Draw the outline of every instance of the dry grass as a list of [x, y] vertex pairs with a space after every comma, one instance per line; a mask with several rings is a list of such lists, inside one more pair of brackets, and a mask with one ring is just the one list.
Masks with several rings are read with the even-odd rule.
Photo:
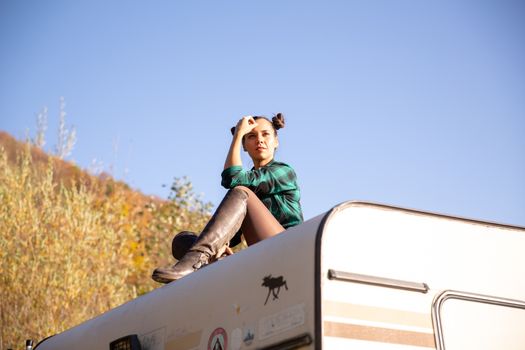
[[180, 180], [173, 185], [171, 198], [167, 201], [147, 197], [108, 177], [98, 178], [88, 175], [73, 165], [47, 155], [27, 144], [11, 143], [10, 139], [0, 149], [0, 350], [20, 347], [25, 339], [38, 340], [69, 328], [151, 290], [159, 286], [150, 279], [152, 268], [169, 261], [170, 241], [173, 234], [183, 229], [199, 231], [208, 219], [210, 207], [194, 195], [189, 180]]

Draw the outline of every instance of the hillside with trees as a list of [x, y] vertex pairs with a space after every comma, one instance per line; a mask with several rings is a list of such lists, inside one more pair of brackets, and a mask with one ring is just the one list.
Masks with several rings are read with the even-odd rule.
[[211, 204], [203, 202], [193, 191], [191, 182], [185, 178], [174, 180], [169, 197], [165, 199], [144, 195], [107, 174], [93, 175], [57, 154], [46, 153], [34, 141], [21, 142], [4, 132], [0, 132], [0, 350], [21, 347], [25, 339], [39, 340], [64, 330], [159, 287], [150, 277], [153, 268], [170, 261], [170, 242], [174, 234], [182, 230], [200, 231], [209, 218]]

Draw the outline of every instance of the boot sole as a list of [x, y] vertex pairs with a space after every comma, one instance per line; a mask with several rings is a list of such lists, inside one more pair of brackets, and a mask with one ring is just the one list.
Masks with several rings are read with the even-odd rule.
[[152, 279], [157, 282], [165, 284], [175, 281], [181, 278], [173, 278], [172, 274], [160, 272], [155, 271], [152, 275]]

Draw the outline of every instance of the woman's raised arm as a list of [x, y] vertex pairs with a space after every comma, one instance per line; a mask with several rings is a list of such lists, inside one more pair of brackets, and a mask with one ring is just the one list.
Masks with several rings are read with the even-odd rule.
[[243, 136], [245, 135], [258, 125], [252, 116], [245, 116], [237, 123], [230, 147], [224, 165], [224, 170], [232, 166], [242, 166], [241, 153], [240, 155], [241, 149]]

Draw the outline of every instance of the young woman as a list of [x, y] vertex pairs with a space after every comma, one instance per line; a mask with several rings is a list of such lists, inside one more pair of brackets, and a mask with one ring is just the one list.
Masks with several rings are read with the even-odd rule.
[[[274, 160], [275, 151], [279, 145], [277, 130], [284, 127], [284, 116], [279, 112], [271, 121], [263, 116], [247, 116], [242, 118], [232, 130], [233, 137], [222, 173], [222, 186], [229, 189], [216, 211], [198, 238], [191, 233], [184, 232], [175, 237], [172, 248], [173, 254], [179, 261], [173, 266], [155, 269], [152, 276], [155, 281], [162, 283], [168, 283], [183, 277], [225, 254], [232, 254], [228, 246], [230, 239], [235, 246], [240, 240], [241, 231], [248, 245], [252, 245], [264, 239], [268, 238], [302, 222], [303, 218], [300, 202], [300, 194], [295, 172], [289, 165]], [[249, 170], [242, 169], [241, 148], [248, 153], [253, 162], [253, 168]], [[188, 244], [192, 246], [184, 249], [177, 245], [177, 238], [180, 245]]]

